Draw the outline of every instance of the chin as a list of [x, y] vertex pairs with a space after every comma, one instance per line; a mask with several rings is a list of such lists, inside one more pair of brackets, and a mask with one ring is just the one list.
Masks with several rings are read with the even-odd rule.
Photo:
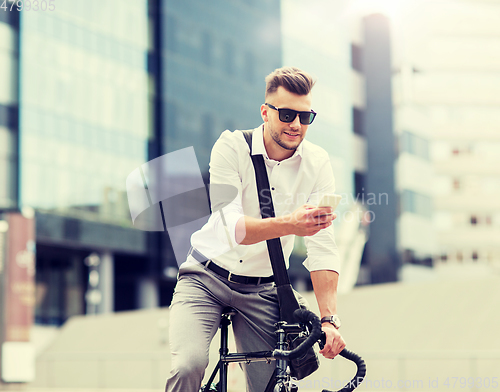
[[296, 149], [300, 144], [303, 141], [301, 140], [300, 140], [296, 142], [292, 144], [293, 143], [287, 142], [282, 142], [280, 146], [288, 150], [296, 150]]

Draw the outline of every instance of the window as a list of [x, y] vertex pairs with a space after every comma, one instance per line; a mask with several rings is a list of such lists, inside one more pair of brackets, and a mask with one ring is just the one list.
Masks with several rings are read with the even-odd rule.
[[179, 135], [178, 129], [177, 112], [177, 106], [174, 102], [170, 101], [167, 101], [166, 110], [166, 118], [167, 132], [166, 132], [169, 138], [174, 138], [178, 136], [176, 135]]
[[201, 54], [203, 63], [207, 66], [212, 66], [213, 64], [213, 42], [212, 37], [209, 32], [204, 32], [202, 35], [202, 41]]
[[360, 109], [354, 107], [353, 106], [352, 111], [353, 133], [360, 135], [364, 135], [364, 128], [363, 130], [364, 122], [364, 112]]
[[424, 159], [429, 160], [430, 155], [429, 152], [429, 142], [425, 139], [410, 132], [404, 131], [400, 137], [400, 151], [409, 153], [415, 155]]
[[224, 130], [228, 130], [233, 131], [237, 129], [235, 125], [234, 124], [233, 120], [229, 119], [231, 120], [227, 120], [225, 124]]
[[177, 45], [177, 21], [173, 16], [169, 15], [167, 15], [166, 20], [166, 27], [164, 30], [166, 33], [166, 37], [164, 41], [165, 43], [166, 41], [167, 49], [168, 50], [175, 52], [178, 50]]
[[454, 146], [452, 150], [452, 154], [455, 156], [467, 154], [470, 154], [472, 150], [472, 146], [468, 144], [461, 144], [463, 145], [455, 146]]
[[245, 62], [244, 66], [245, 78], [248, 82], [249, 83], [254, 83], [256, 78], [255, 77], [255, 59], [252, 53], [251, 52], [247, 52], [245, 56]]
[[228, 41], [225, 45], [224, 48], [224, 65], [226, 72], [230, 75], [234, 75], [235, 73], [235, 54], [234, 47], [232, 43]]
[[19, 16], [21, 13], [17, 11], [17, 8], [15, 4], [13, 8], [12, 6], [12, 11], [10, 10], [12, 3], [11, 3], [7, 5], [7, 9], [1, 9], [0, 12], [0, 22], [2, 22], [10, 25], [16, 28], [20, 27], [19, 26]]
[[408, 212], [420, 215], [431, 218], [432, 214], [432, 200], [429, 196], [423, 195], [413, 191], [409, 190], [403, 190], [401, 197], [401, 204], [402, 212]]
[[212, 146], [213, 142], [214, 142], [213, 137], [214, 133], [215, 123], [213, 115], [209, 113], [208, 113], [202, 116], [202, 131], [201, 129], [202, 142], [204, 146]]
[[351, 44], [351, 67], [355, 70], [359, 72], [362, 72], [362, 49], [359, 45], [355, 44]]
[[12, 130], [17, 130], [18, 126], [18, 110], [17, 106], [7, 106], [0, 104], [0, 126], [8, 128]]
[[365, 188], [364, 189], [365, 183], [365, 175], [361, 173], [357, 172], [355, 172], [354, 182], [355, 188], [355, 197], [359, 197], [358, 200], [363, 200]]

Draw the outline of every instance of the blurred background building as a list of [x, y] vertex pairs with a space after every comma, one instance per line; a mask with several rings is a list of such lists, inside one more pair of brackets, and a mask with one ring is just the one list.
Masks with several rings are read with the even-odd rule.
[[[262, 0], [250, 2], [245, 1], [212, 3], [193, 0], [183, 1], [150, 1], [150, 6], [156, 5], [154, 24], [159, 30], [157, 34], [156, 50], [160, 55], [158, 67], [161, 83], [157, 83], [161, 103], [156, 112], [158, 121], [156, 129], [159, 133], [156, 153], [152, 158], [193, 145], [205, 183], [208, 183], [208, 165], [212, 146], [224, 130], [249, 129], [261, 125], [260, 106], [264, 101], [265, 85], [265, 76], [281, 64], [280, 0], [266, 1]], [[168, 235], [162, 232], [156, 236], [160, 270], [160, 298], [156, 305], [169, 306], [177, 274], [177, 265]], [[263, 15], [260, 11], [262, 6], [267, 10]], [[199, 203], [207, 203], [206, 198]]]
[[[329, 153], [337, 183], [336, 192], [343, 196], [335, 224], [336, 238], [342, 260], [341, 291], [349, 291], [355, 283], [366, 284], [398, 280], [399, 258], [396, 247], [396, 226], [397, 198], [394, 187], [394, 162], [396, 158], [394, 146], [391, 68], [391, 36], [388, 18], [382, 15], [351, 15], [349, 1], [316, 1], [313, 5], [291, 0], [282, 3], [283, 63], [295, 65], [309, 71], [318, 79], [313, 98], [313, 106], [321, 115], [308, 132], [307, 139], [321, 146]], [[290, 271], [298, 284], [299, 279], [308, 280], [307, 273], [300, 265], [306, 254], [302, 239], [298, 237]], [[300, 29], [296, 25], [294, 15], [302, 15]]]
[[1, 36], [0, 57], [3, 71], [0, 81], [0, 177], [0, 208], [15, 208], [17, 203], [17, 188], [15, 184], [17, 183], [17, 153], [16, 149], [17, 141], [18, 117], [18, 63], [19, 59], [18, 44], [19, 14], [16, 12], [4, 12], [0, 12], [0, 31]]
[[[498, 169], [495, 86], [497, 82], [494, 34], [498, 33], [495, 21], [489, 17], [496, 3], [459, 2], [453, 6], [413, 2], [399, 3], [399, 15], [392, 20], [352, 1], [317, 2], [312, 7], [295, 0], [266, 2], [266, 18], [259, 13], [259, 1], [206, 4], [194, 1], [145, 1], [121, 3], [116, 12], [114, 2], [61, 2], [54, 11], [2, 10], [0, 19], [2, 72], [0, 104], [0, 206], [3, 211], [29, 211], [36, 224], [35, 318], [38, 324], [59, 325], [73, 315], [169, 305], [178, 268], [167, 233], [136, 231], [131, 222], [125, 189], [126, 176], [143, 163], [167, 153], [193, 145], [204, 178], [207, 182], [210, 147], [224, 129], [248, 128], [260, 123], [258, 107], [263, 97], [265, 74], [286, 63], [308, 69], [319, 81], [315, 91], [315, 109], [321, 114], [307, 138], [329, 151], [340, 194], [344, 195], [336, 225], [338, 240], [346, 260], [359, 265], [350, 272], [359, 285], [398, 280], [401, 263], [429, 266], [454, 260], [489, 263], [498, 259]], [[306, 252], [299, 238], [290, 273], [297, 286], [308, 288], [307, 272], [299, 265]], [[457, 21], [471, 11], [475, 17], [473, 23], [457, 28]], [[99, 278], [89, 285], [89, 272], [96, 270]], [[294, 18], [298, 14], [303, 15], [301, 28], [296, 28]], [[347, 225], [351, 213], [357, 225]]]
[[398, 163], [398, 186], [402, 195], [399, 240], [405, 262], [429, 265], [433, 264], [446, 275], [461, 271], [468, 273], [491, 271], [492, 267], [499, 262], [500, 233], [498, 220], [500, 205], [498, 197], [500, 174], [498, 162], [500, 155], [498, 104], [498, 92], [500, 88], [498, 37], [500, 31], [497, 17], [500, 3], [492, 1], [456, 1], [452, 2], [412, 2], [394, 23], [399, 32], [394, 43], [397, 55], [395, 59], [395, 110], [400, 152]]
[[[9, 1], [0, 10], [0, 194], [0, 289], [10, 293], [12, 287], [26, 287], [28, 291], [15, 294], [23, 299], [23, 324], [18, 324], [14, 316], [3, 317], [12, 301], [1, 293], [0, 321], [14, 332], [28, 328], [33, 318], [37, 325], [59, 326], [73, 316], [169, 305], [176, 279], [177, 265], [167, 233], [140, 231], [132, 225], [125, 187], [127, 176], [139, 166], [166, 153], [193, 145], [204, 179], [208, 181], [208, 164], [211, 147], [222, 130], [255, 127], [261, 122], [258, 106], [263, 101], [266, 74], [281, 65], [280, 1], [203, 3], [196, 1], [63, 1], [34, 9], [18, 10], [19, 4]], [[35, 232], [17, 254], [13, 252], [18, 219], [24, 225], [35, 224]], [[27, 252], [29, 262], [36, 248], [36, 273], [28, 275], [28, 263], [18, 268], [21, 253]], [[2, 341], [20, 340], [3, 332]], [[258, 10], [264, 4], [269, 13], [264, 18]], [[20, 341], [30, 340], [28, 332]]]
[[204, 178], [208, 181], [208, 164], [211, 147], [223, 130], [254, 127], [261, 123], [258, 107], [263, 99], [266, 75], [281, 64], [280, 1], [265, 2], [268, 16], [263, 17], [258, 10], [264, 2], [222, 2], [216, 5], [190, 1], [141, 1], [84, 2], [64, 1], [43, 9], [18, 11], [16, 3], [9, 2], [0, 12], [0, 56], [2, 67], [0, 103], [0, 209], [4, 214], [22, 211], [36, 224], [35, 320], [37, 324], [60, 325], [73, 315], [116, 311], [169, 305], [177, 273], [177, 265], [167, 233], [144, 232], [133, 228], [125, 188], [127, 176], [143, 163], [169, 152], [193, 145]]

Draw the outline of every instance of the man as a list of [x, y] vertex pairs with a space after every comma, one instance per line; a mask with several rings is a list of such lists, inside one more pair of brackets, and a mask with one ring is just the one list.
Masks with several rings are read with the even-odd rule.
[[[232, 322], [237, 348], [241, 352], [273, 350], [276, 342], [274, 326], [279, 316], [276, 289], [272, 281], [272, 269], [265, 240], [280, 237], [287, 266], [295, 235], [304, 236], [308, 254], [304, 264], [309, 271], [322, 318], [336, 316], [336, 294], [339, 266], [338, 254], [331, 225], [336, 216], [330, 207], [315, 207], [323, 194], [334, 193], [334, 179], [327, 152], [303, 139], [313, 118], [311, 91], [314, 82], [309, 74], [294, 67], [285, 67], [276, 70], [266, 78], [265, 104], [261, 105], [261, 114], [264, 124], [253, 131], [252, 154], [262, 154], [265, 158], [276, 218], [261, 219], [254, 171], [247, 144], [242, 133], [225, 131], [213, 147], [210, 164], [210, 183], [233, 186], [239, 191], [236, 199], [220, 213], [213, 213], [206, 225], [191, 237], [192, 250], [181, 268], [171, 307], [170, 340], [172, 355], [172, 370], [166, 386], [168, 392], [195, 392], [199, 390], [208, 360], [209, 345], [218, 328], [222, 308], [230, 306], [238, 311]], [[247, 391], [260, 392], [264, 390], [274, 369], [272, 364], [257, 362], [242, 366], [247, 378]], [[345, 344], [334, 322], [324, 321], [322, 325], [327, 337], [326, 346], [319, 352], [327, 358], [333, 358], [344, 348]]]

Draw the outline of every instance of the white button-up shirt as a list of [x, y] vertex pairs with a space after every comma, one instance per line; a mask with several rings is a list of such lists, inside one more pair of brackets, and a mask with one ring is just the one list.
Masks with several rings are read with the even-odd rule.
[[[261, 219], [254, 167], [250, 157], [248, 145], [241, 131], [232, 132], [225, 130], [213, 146], [210, 163], [210, 184], [226, 184], [237, 188], [238, 195], [233, 202], [222, 209], [224, 220], [220, 211], [213, 212], [207, 223], [191, 236], [191, 245], [205, 256], [234, 274], [263, 277], [273, 275], [266, 241], [250, 245], [237, 244], [235, 236], [236, 222], [245, 215]], [[254, 130], [252, 140], [252, 155], [264, 155], [274, 205], [275, 215], [280, 216], [290, 214], [304, 204], [317, 205], [322, 195], [328, 193], [334, 193], [335, 183], [332, 169], [328, 155], [322, 148], [304, 139], [291, 157], [279, 162], [269, 158], [264, 145], [263, 125]], [[304, 237], [307, 250], [307, 257], [303, 264], [309, 271], [322, 270], [333, 270], [339, 272], [340, 268], [339, 252], [335, 243], [333, 225], [312, 236]], [[293, 249], [295, 235], [280, 237], [287, 269], [290, 255]]]

